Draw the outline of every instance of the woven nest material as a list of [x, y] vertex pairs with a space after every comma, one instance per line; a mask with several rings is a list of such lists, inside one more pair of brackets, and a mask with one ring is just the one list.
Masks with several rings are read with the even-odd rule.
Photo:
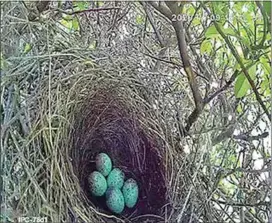
[[[114, 219], [123, 222], [142, 222], [146, 221], [157, 222], [165, 222], [165, 216], [170, 216], [166, 208], [169, 204], [172, 191], [169, 187], [169, 177], [172, 173], [172, 169], [168, 167], [169, 163], [166, 150], [167, 144], [157, 117], [150, 103], [152, 99], [150, 89], [135, 78], [118, 77], [118, 75], [108, 74], [101, 69], [91, 70], [64, 78], [56, 78], [51, 86], [50, 101], [48, 95], [48, 78], [43, 79], [42, 89], [33, 104], [37, 105], [32, 111], [41, 124], [38, 129], [48, 125], [53, 129], [52, 139], [55, 146], [48, 145], [47, 139], [43, 132], [38, 139], [42, 145], [42, 154], [53, 162], [57, 169], [57, 174], [53, 176], [54, 187], [50, 193], [54, 194], [55, 202], [60, 198], [60, 194], [65, 197], [65, 203], [62, 214], [63, 220], [71, 222], [110, 222]], [[107, 209], [104, 197], [98, 198], [91, 195], [87, 179], [90, 173], [95, 170], [95, 156], [101, 152], [105, 152], [111, 157], [114, 167], [118, 167], [124, 171], [126, 179], [131, 177], [135, 179], [139, 186], [139, 199], [134, 208], [125, 208], [120, 215], [114, 214]], [[45, 168], [40, 171], [41, 175], [37, 180], [41, 185], [43, 191], [48, 191], [49, 180], [52, 175], [50, 168]], [[53, 114], [49, 124], [47, 114], [51, 108]], [[55, 210], [60, 211], [58, 205]]]
[[162, 216], [163, 212], [162, 208], [166, 203], [166, 189], [164, 159], [163, 144], [158, 142], [158, 138], [150, 129], [151, 127], [148, 122], [149, 115], [147, 110], [145, 111], [140, 110], [141, 104], [135, 106], [129, 105], [127, 99], [128, 95], [123, 94], [127, 91], [117, 84], [91, 93], [82, 104], [82, 107], [76, 115], [76, 120], [72, 136], [72, 156], [74, 171], [78, 177], [82, 188], [90, 201], [106, 213], [110, 214], [106, 206], [104, 197], [99, 198], [91, 196], [88, 185], [88, 177], [91, 172], [95, 170], [95, 157], [98, 153], [103, 152], [107, 153], [112, 159], [114, 166], [123, 170], [127, 178], [133, 178], [138, 182], [139, 188], [139, 200], [134, 208], [126, 209], [122, 212], [121, 217], [123, 216], [132, 218], [137, 216], [150, 214]]

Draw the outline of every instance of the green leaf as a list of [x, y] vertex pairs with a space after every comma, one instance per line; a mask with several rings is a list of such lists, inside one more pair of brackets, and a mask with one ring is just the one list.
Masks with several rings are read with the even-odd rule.
[[[213, 25], [209, 27], [206, 32], [205, 35], [206, 38], [210, 38], [215, 37], [220, 35], [217, 31], [216, 27]], [[218, 24], [220, 29], [227, 35], [237, 36], [234, 30], [230, 28], [224, 28], [222, 24]]]
[[136, 18], [136, 23], [139, 24], [139, 25], [144, 23], [144, 19], [143, 16], [139, 15], [137, 15]]
[[26, 43], [24, 49], [23, 53], [26, 54], [30, 51], [32, 47], [31, 46], [29, 43]]
[[242, 109], [241, 103], [240, 105], [239, 103], [237, 107], [237, 111], [240, 115], [241, 114], [243, 110]]
[[197, 17], [196, 17], [192, 20], [192, 24], [195, 26], [202, 24], [201, 23], [201, 19]]
[[100, 7], [104, 5], [104, 2], [102, 1], [98, 1], [98, 6]]
[[222, 29], [226, 35], [229, 35], [236, 36], [236, 34], [234, 30], [230, 28], [226, 28], [224, 29], [225, 28]]
[[89, 4], [91, 3], [84, 1], [79, 1], [81, 2], [77, 2], [76, 5], [77, 6], [79, 10], [85, 10], [89, 8]]
[[210, 41], [209, 40], [205, 40], [201, 43], [200, 50], [201, 54], [208, 53], [210, 53], [212, 49], [212, 45]]
[[264, 69], [264, 73], [266, 74], [270, 74], [271, 73], [271, 69], [270, 64], [268, 60], [268, 59], [263, 56], [261, 58], [260, 56], [260, 61], [262, 66]]
[[266, 12], [270, 18], [271, 20], [271, 1], [264, 1], [263, 4], [263, 6]]
[[236, 61], [233, 67], [234, 70], [236, 70], [240, 69], [240, 64], [237, 62]]
[[230, 3], [226, 2], [212, 2], [213, 8], [214, 6], [215, 14], [220, 16], [221, 20], [222, 19], [228, 18], [225, 16], [227, 15], [229, 11], [228, 4]]
[[[234, 88], [234, 91], [236, 98], [241, 98], [245, 96], [250, 88], [251, 87], [244, 73], [240, 73], [242, 74], [239, 74], [236, 80]], [[248, 69], [248, 72], [250, 76], [253, 80], [256, 78], [256, 65], [255, 65]]]
[[79, 23], [77, 18], [74, 18], [72, 21], [72, 28], [76, 31], [80, 30], [79, 29]]
[[194, 5], [188, 4], [186, 5], [185, 6], [186, 10], [186, 14], [191, 15], [189, 16], [193, 16], [195, 12], [195, 8], [192, 6]]
[[219, 35], [219, 33], [217, 31], [215, 26], [213, 25], [211, 26], [207, 29], [207, 30], [205, 34], [205, 37], [208, 38], [214, 37]]
[[64, 19], [63, 18], [60, 22], [63, 26], [70, 30], [72, 29], [72, 21], [68, 21]]
[[234, 89], [236, 98], [240, 98], [245, 96], [250, 87], [249, 83], [248, 83], [244, 74], [240, 74], [237, 79], [235, 83]]
[[63, 18], [64, 20], [69, 21], [73, 20], [73, 16], [71, 15], [65, 15], [64, 13]]

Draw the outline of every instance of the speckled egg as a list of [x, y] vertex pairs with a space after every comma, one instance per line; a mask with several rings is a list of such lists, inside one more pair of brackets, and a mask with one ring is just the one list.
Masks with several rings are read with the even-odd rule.
[[107, 183], [105, 178], [100, 172], [96, 171], [95, 171], [91, 173], [88, 179], [89, 184], [92, 195], [96, 196], [100, 196], [104, 195], [107, 189]]
[[122, 187], [122, 192], [124, 197], [125, 205], [129, 208], [130, 208], [134, 207], [137, 202], [139, 193], [139, 191], [137, 183], [134, 179], [130, 178], [124, 184], [123, 189]]
[[122, 194], [121, 190], [115, 187], [109, 187], [106, 193], [106, 204], [109, 209], [113, 212], [119, 214], [122, 212], [125, 206], [123, 194]]
[[109, 156], [105, 153], [99, 153], [96, 157], [96, 167], [99, 172], [104, 176], [106, 176], [111, 172], [112, 168], [112, 162]]
[[121, 189], [124, 183], [124, 180], [125, 176], [123, 172], [118, 168], [114, 168], [109, 174], [107, 178], [107, 183], [108, 187], [116, 187], [120, 189]]

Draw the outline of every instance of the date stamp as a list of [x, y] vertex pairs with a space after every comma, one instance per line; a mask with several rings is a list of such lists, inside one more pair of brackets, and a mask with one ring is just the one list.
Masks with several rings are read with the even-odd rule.
[[48, 222], [47, 219], [47, 217], [18, 217], [18, 222], [21, 223], [44, 223]]
[[186, 14], [172, 14], [172, 18], [171, 21], [173, 22], [180, 21], [184, 22], [191, 21], [193, 19], [204, 19], [202, 18], [208, 19], [212, 21], [216, 21], [218, 22], [221, 18], [220, 19], [220, 15], [215, 14], [211, 15], [202, 15], [204, 16], [197, 15], [193, 16]]

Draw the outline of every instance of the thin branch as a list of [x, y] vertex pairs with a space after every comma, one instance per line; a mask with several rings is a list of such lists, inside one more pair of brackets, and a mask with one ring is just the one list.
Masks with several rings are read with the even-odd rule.
[[231, 206], [236, 207], [234, 206], [239, 207], [251, 207], [262, 206], [266, 206], [270, 205], [270, 202], [262, 201], [264, 202], [252, 203], [253, 204], [248, 203], [244, 203], [230, 202], [223, 201], [219, 200], [211, 199], [214, 203], [215, 202], [222, 204]]
[[166, 63], [170, 64], [176, 67], [176, 68], [180, 68], [183, 67], [182, 64], [177, 63], [173, 61], [163, 59], [149, 54], [145, 53], [142, 54], [145, 55], [153, 59]]
[[257, 100], [263, 109], [267, 116], [270, 121], [271, 119], [271, 117], [264, 103], [261, 98], [259, 93], [254, 83], [254, 82], [250, 76], [241, 59], [236, 50], [230, 41], [224, 33], [216, 22], [214, 22], [215, 26], [217, 30], [224, 39], [226, 42], [228, 46], [231, 50], [233, 54], [240, 66], [241, 66], [242, 70], [251, 86], [252, 89], [255, 94]]
[[56, 11], [58, 11], [65, 14], [70, 15], [78, 14], [82, 13], [91, 12], [98, 12], [103, 11], [116, 10], [116, 9], [120, 10], [122, 8], [118, 7], [111, 7], [109, 8], [94, 8], [83, 10], [76, 11], [70, 12], [68, 12], [64, 10], [57, 8], [52, 8]]
[[161, 35], [157, 29], [155, 25], [155, 22], [152, 15], [151, 16], [151, 12], [148, 9], [146, 5], [147, 4], [142, 3], [144, 2], [139, 2], [142, 4], [147, 16], [150, 23], [157, 37], [160, 44], [161, 48], [164, 48], [165, 46], [165, 44]]
[[163, 62], [174, 64], [170, 61], [167, 61], [163, 59], [164, 56], [166, 52], [167, 48], [166, 44], [161, 35], [159, 31], [155, 25], [155, 22], [152, 15], [150, 11], [147, 7], [147, 4], [142, 2], [139, 3], [143, 6], [143, 7], [146, 13], [148, 19], [155, 33], [160, 44], [161, 49], [159, 53], [158, 58], [156, 58], [152, 56], [150, 57], [157, 59], [157, 61], [154, 67], [154, 71], [155, 71], [159, 70], [160, 66], [160, 61], [165, 61]]

